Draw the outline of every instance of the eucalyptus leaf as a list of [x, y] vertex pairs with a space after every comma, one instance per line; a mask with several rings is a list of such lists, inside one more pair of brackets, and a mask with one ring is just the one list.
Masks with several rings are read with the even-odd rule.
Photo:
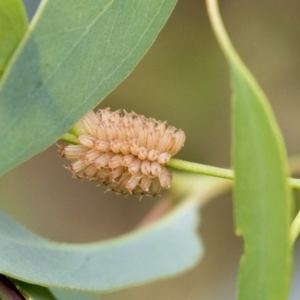
[[21, 0], [0, 0], [0, 78], [9, 60], [27, 29], [28, 25], [25, 10]]
[[2, 129], [0, 133], [1, 144], [0, 153], [0, 176], [14, 167], [53, 144], [58, 139], [89, 110], [93, 108], [129, 74], [152, 44], [168, 18], [177, 0], [82, 0], [43, 0], [31, 23], [26, 36], [12, 58], [9, 65], [2, 77], [0, 88], [0, 125]]
[[54, 294], [57, 300], [100, 300], [101, 298], [99, 294], [92, 293], [82, 292], [71, 290], [67, 290], [57, 289], [51, 288], [52, 293]]
[[27, 282], [17, 281], [16, 280], [17, 285], [22, 293], [26, 299], [31, 300], [57, 300], [57, 299], [47, 288], [36, 285], [25, 283]]
[[118, 238], [101, 242], [86, 244], [66, 244], [49, 241], [35, 235], [27, 230], [3, 212], [0, 212], [0, 251], [1, 255], [0, 266], [0, 272], [13, 278], [38, 285], [87, 291], [100, 292], [119, 289], [174, 275], [193, 266], [202, 255], [202, 249], [196, 231], [198, 224], [198, 217], [197, 204], [191, 200], [177, 207], [171, 212], [154, 224]]
[[267, 99], [252, 75], [247, 69], [235, 51], [226, 33], [219, 14], [216, 0], [207, 0], [211, 19], [216, 35], [229, 64], [232, 78], [233, 98], [233, 155], [235, 175], [235, 185], [234, 189], [235, 205], [236, 229], [238, 234], [243, 236], [244, 242], [244, 254], [241, 260], [239, 278], [239, 300], [253, 299], [260, 300], [287, 299], [289, 290], [291, 271], [290, 227], [291, 219], [291, 194], [287, 179], [287, 156], [282, 136]]

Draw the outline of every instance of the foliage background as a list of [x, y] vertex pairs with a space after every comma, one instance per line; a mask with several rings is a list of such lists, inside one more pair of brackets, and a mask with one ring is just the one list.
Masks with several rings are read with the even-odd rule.
[[[185, 130], [188, 142], [178, 156], [187, 160], [225, 167], [230, 166], [230, 100], [229, 77], [226, 63], [213, 35], [208, 20], [204, 1], [196, 0], [180, 0], [170, 19], [153, 46], [130, 76], [111, 94], [101, 104], [101, 108], [110, 107], [114, 109], [122, 108], [164, 120], [175, 126]], [[61, 166], [65, 163], [57, 154], [56, 146], [53, 146], [5, 176], [0, 180], [1, 199], [0, 206], [29, 228], [41, 235], [58, 241], [73, 242], [85, 242], [108, 238], [127, 231], [135, 227], [156, 201], [145, 197], [142, 201], [129, 197], [125, 199], [109, 193], [105, 194], [102, 187], [96, 188], [93, 183], [76, 181]], [[300, 3], [296, 1], [242, 1], [227, 0], [220, 3], [221, 12], [226, 26], [236, 48], [266, 93], [270, 100], [285, 138], [289, 155], [300, 153], [300, 141], [298, 129], [300, 125], [299, 111], [300, 107], [300, 39], [299, 34], [300, 22], [299, 15]], [[114, 300], [125, 299], [232, 299], [235, 293], [238, 262], [242, 249], [241, 241], [234, 236], [232, 209], [230, 196], [213, 201], [203, 208], [201, 212], [202, 218], [200, 232], [202, 236], [206, 253], [202, 262], [191, 271], [178, 277], [106, 295], [102, 299]], [[297, 282], [300, 278], [300, 254], [296, 261], [294, 281], [292, 289], [291, 299], [298, 299], [300, 292]], [[39, 0], [27, 0], [28, 13], [32, 14]], [[66, 92], [72, 88], [66, 86]], [[296, 251], [300, 252], [299, 243]]]

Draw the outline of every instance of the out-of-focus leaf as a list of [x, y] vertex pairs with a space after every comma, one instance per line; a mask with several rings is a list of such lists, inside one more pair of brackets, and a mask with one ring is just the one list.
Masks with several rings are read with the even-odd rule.
[[202, 249], [197, 236], [198, 215], [197, 206], [193, 201], [188, 201], [178, 207], [154, 224], [119, 238], [102, 242], [79, 245], [52, 242], [37, 236], [27, 230], [4, 213], [0, 211], [0, 251], [1, 255], [0, 266], [0, 272], [9, 276], [23, 281], [40, 285], [98, 292], [113, 290], [135, 285], [177, 274], [193, 266], [202, 254]]
[[223, 26], [217, 7], [217, 0], [207, 0], [208, 7], [214, 30], [230, 66], [233, 90], [233, 154], [235, 174], [235, 186], [234, 190], [236, 225], [237, 233], [243, 236], [245, 245], [240, 267], [239, 282], [239, 299], [253, 299], [260, 300], [287, 299], [290, 284], [291, 270], [290, 230], [291, 216], [291, 194], [287, 179], [287, 158], [284, 144], [281, 134], [266, 97], [253, 77], [242, 62], [232, 46]]
[[54, 294], [57, 300], [100, 300], [101, 298], [99, 294], [83, 292], [75, 291], [71, 290], [67, 290], [57, 289], [51, 288], [52, 293]]
[[53, 296], [53, 295], [47, 288], [32, 284], [30, 284], [20, 281], [16, 281], [16, 283], [20, 289], [25, 298], [31, 300], [57, 300], [57, 298]]
[[0, 78], [10, 58], [26, 31], [28, 26], [26, 16], [25, 10], [21, 0], [0, 0]]
[[29, 33], [13, 58], [13, 62], [6, 70], [2, 77], [0, 89], [0, 137], [1, 141], [0, 154], [0, 176], [12, 168], [53, 144], [58, 139], [89, 110], [94, 107], [129, 74], [152, 44], [168, 18], [177, 0], [85, 0], [49, 0], [42, 2], [30, 25]]

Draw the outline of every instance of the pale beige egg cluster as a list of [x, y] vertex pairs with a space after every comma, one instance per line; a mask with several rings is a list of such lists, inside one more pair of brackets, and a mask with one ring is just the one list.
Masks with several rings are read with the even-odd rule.
[[67, 159], [73, 161], [67, 168], [72, 171], [75, 176], [79, 178], [87, 178], [91, 180], [98, 181], [108, 186], [108, 189], [120, 194], [151, 195], [156, 196], [162, 191], [160, 190], [169, 188], [171, 181], [171, 174], [165, 166], [165, 165], [183, 146], [185, 139], [185, 135], [183, 131], [172, 126], [166, 126], [166, 122], [158, 121], [151, 118], [146, 118], [133, 112], [129, 113], [121, 111], [112, 112], [108, 109], [102, 109], [97, 112], [91, 111], [76, 125], [83, 134], [78, 135], [79, 145], [73, 145], [70, 144], [63, 146], [60, 150], [61, 155]]

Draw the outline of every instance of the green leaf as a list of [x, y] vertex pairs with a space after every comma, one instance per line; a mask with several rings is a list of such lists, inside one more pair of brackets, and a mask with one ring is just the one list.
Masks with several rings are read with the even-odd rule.
[[67, 290], [57, 289], [51, 288], [52, 293], [54, 294], [57, 300], [100, 300], [101, 298], [101, 296], [99, 294], [83, 292], [75, 291], [71, 290]]
[[36, 285], [30, 284], [20, 281], [16, 281], [18, 287], [23, 295], [29, 300], [56, 300], [56, 299], [50, 291], [46, 288]]
[[1, 255], [0, 266], [0, 273], [27, 282], [45, 286], [73, 289], [84, 291], [100, 292], [119, 289], [174, 275], [193, 266], [202, 255], [202, 248], [199, 242], [197, 234], [198, 217], [197, 204], [191, 200], [180, 205], [171, 212], [154, 224], [118, 238], [101, 242], [86, 244], [69, 244], [53, 242], [39, 237], [28, 231], [3, 212], [0, 212], [0, 251]]
[[262, 300], [287, 299], [290, 284], [291, 270], [290, 228], [291, 218], [291, 194], [287, 179], [287, 158], [283, 139], [266, 97], [253, 77], [242, 62], [232, 46], [223, 26], [218, 10], [216, 0], [207, 0], [208, 8], [214, 30], [223, 51], [229, 63], [232, 77], [232, 85], [234, 94], [233, 101], [233, 113], [234, 117], [233, 128], [233, 154], [235, 174], [235, 187], [234, 191], [236, 224], [237, 233], [244, 237], [244, 254], [240, 264], [239, 285], [239, 299], [251, 299]]
[[0, 176], [22, 162], [48, 147], [58, 139], [89, 110], [93, 108], [129, 74], [149, 48], [165, 23], [175, 5], [176, 0], [85, 0], [50, 0], [42, 2], [30, 26], [29, 32], [14, 56], [9, 68], [3, 75], [0, 90], [0, 137], [1, 141], [0, 156]]
[[25, 10], [22, 4], [22, 0], [0, 0], [0, 78], [10, 58], [26, 31], [28, 26], [27, 21]]

